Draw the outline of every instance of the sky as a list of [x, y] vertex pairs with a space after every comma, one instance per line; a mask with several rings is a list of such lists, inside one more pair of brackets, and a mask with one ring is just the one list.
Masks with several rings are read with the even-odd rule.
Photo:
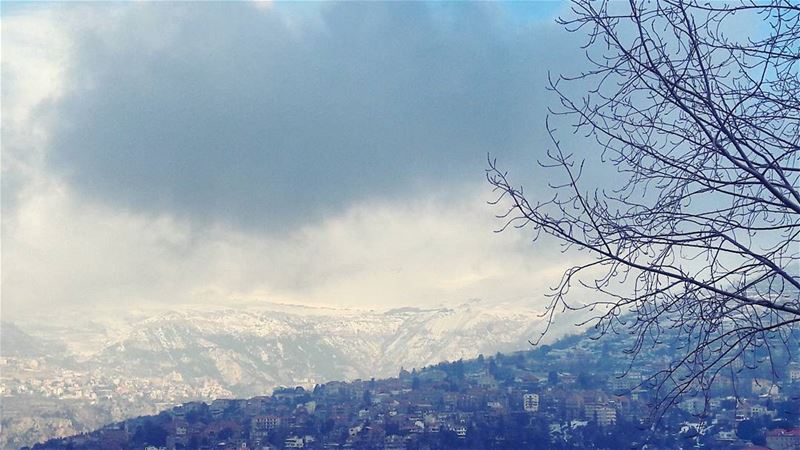
[[362, 308], [456, 304], [473, 299], [533, 306], [543, 304], [547, 287], [555, 284], [572, 257], [545, 243], [533, 247], [528, 231], [493, 232], [501, 225], [485, 173], [488, 153], [515, 172], [534, 196], [546, 183], [534, 163], [548, 148], [543, 119], [557, 98], [545, 88], [548, 73], [573, 72], [585, 63], [580, 39], [553, 22], [566, 9], [562, 3], [419, 2], [331, 3], [2, 3], [2, 314], [5, 319], [61, 308], [265, 301]]

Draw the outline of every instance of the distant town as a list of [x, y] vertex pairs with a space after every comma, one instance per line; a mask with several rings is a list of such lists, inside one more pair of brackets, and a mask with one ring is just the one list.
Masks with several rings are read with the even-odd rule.
[[[753, 369], [740, 368], [733, 378], [721, 378], [711, 391], [680, 399], [662, 415], [654, 418], [651, 407], [654, 394], [645, 381], [650, 373], [670, 361], [666, 349], [641, 355], [634, 370], [626, 371], [625, 338], [592, 340], [584, 336], [573, 336], [535, 350], [443, 363], [418, 370], [402, 370], [397, 378], [318, 384], [312, 388], [288, 387], [275, 389], [271, 396], [187, 403], [158, 413], [107, 425], [94, 432], [51, 441], [31, 447], [35, 449], [130, 449], [153, 450], [196, 449], [385, 449], [396, 450], [465, 448], [469, 449], [540, 448], [568, 449], [591, 448], [616, 449], [625, 448], [672, 449], [684, 448], [789, 450], [800, 448], [800, 364], [787, 362], [774, 371], [762, 365]], [[789, 361], [780, 351], [773, 358]]]
[[218, 381], [210, 378], [186, 381], [177, 372], [161, 377], [143, 377], [129, 376], [100, 369], [86, 370], [65, 368], [41, 358], [0, 357], [2, 407], [4, 420], [0, 441], [0, 448], [19, 448], [24, 442], [37, 442], [43, 436], [65, 436], [84, 431], [83, 427], [98, 427], [109, 421], [144, 414], [153, 414], [182, 402], [190, 400], [207, 400], [232, 396], [231, 392], [223, 387]]

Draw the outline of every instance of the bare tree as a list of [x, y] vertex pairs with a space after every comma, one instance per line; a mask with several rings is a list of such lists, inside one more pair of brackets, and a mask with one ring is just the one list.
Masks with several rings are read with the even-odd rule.
[[[720, 378], [743, 368], [771, 364], [770, 352], [779, 344], [783, 351], [797, 350], [788, 344], [800, 320], [800, 237], [800, 78], [800, 7], [790, 1], [719, 3], [674, 0], [615, 2], [574, 0], [572, 18], [559, 20], [569, 31], [586, 33], [588, 70], [573, 76], [551, 77], [550, 88], [560, 97], [560, 107], [551, 111], [547, 126], [552, 143], [542, 167], [558, 171], [549, 193], [526, 196], [490, 158], [487, 177], [499, 195], [495, 203], [504, 206], [504, 227], [534, 227], [535, 241], [547, 235], [584, 254], [584, 262], [568, 269], [552, 293], [546, 314], [550, 325], [555, 315], [569, 308], [592, 311], [591, 322], [600, 334], [630, 333], [635, 339], [629, 351], [635, 358], [668, 335], [681, 344], [672, 363], [647, 380], [658, 390], [655, 411], [659, 413], [690, 393], [706, 392]], [[573, 129], [589, 138], [603, 163], [615, 168], [620, 184], [610, 189], [585, 185], [584, 159], [562, 147], [552, 123], [566, 116]], [[577, 283], [603, 294], [598, 300], [567, 300], [568, 290]]]

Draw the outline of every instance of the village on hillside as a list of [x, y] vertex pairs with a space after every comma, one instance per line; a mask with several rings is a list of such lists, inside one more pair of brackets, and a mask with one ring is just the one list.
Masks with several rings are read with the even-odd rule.
[[711, 391], [678, 399], [676, 405], [654, 421], [651, 407], [655, 392], [648, 387], [647, 375], [669, 361], [667, 355], [654, 352], [641, 357], [636, 370], [626, 372], [625, 340], [599, 341], [573, 336], [553, 345], [525, 352], [444, 363], [418, 370], [402, 370], [395, 379], [321, 383], [314, 388], [278, 388], [269, 396], [186, 403], [158, 414], [108, 425], [98, 431], [36, 445], [33, 449], [135, 449], [139, 450], [214, 449], [379, 449], [396, 450], [466, 448], [565, 448], [646, 448], [653, 449], [704, 448], [789, 450], [800, 448], [800, 364], [787, 364], [782, 372], [768, 375], [765, 368], [739, 371], [734, 378], [720, 378]]

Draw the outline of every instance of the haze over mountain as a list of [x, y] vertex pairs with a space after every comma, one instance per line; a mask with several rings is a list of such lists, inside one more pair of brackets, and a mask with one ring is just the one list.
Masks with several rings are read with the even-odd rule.
[[46, 343], [26, 333], [14, 324], [9, 322], [3, 322], [0, 326], [0, 357], [28, 357], [33, 358], [45, 356], [47, 353]]

